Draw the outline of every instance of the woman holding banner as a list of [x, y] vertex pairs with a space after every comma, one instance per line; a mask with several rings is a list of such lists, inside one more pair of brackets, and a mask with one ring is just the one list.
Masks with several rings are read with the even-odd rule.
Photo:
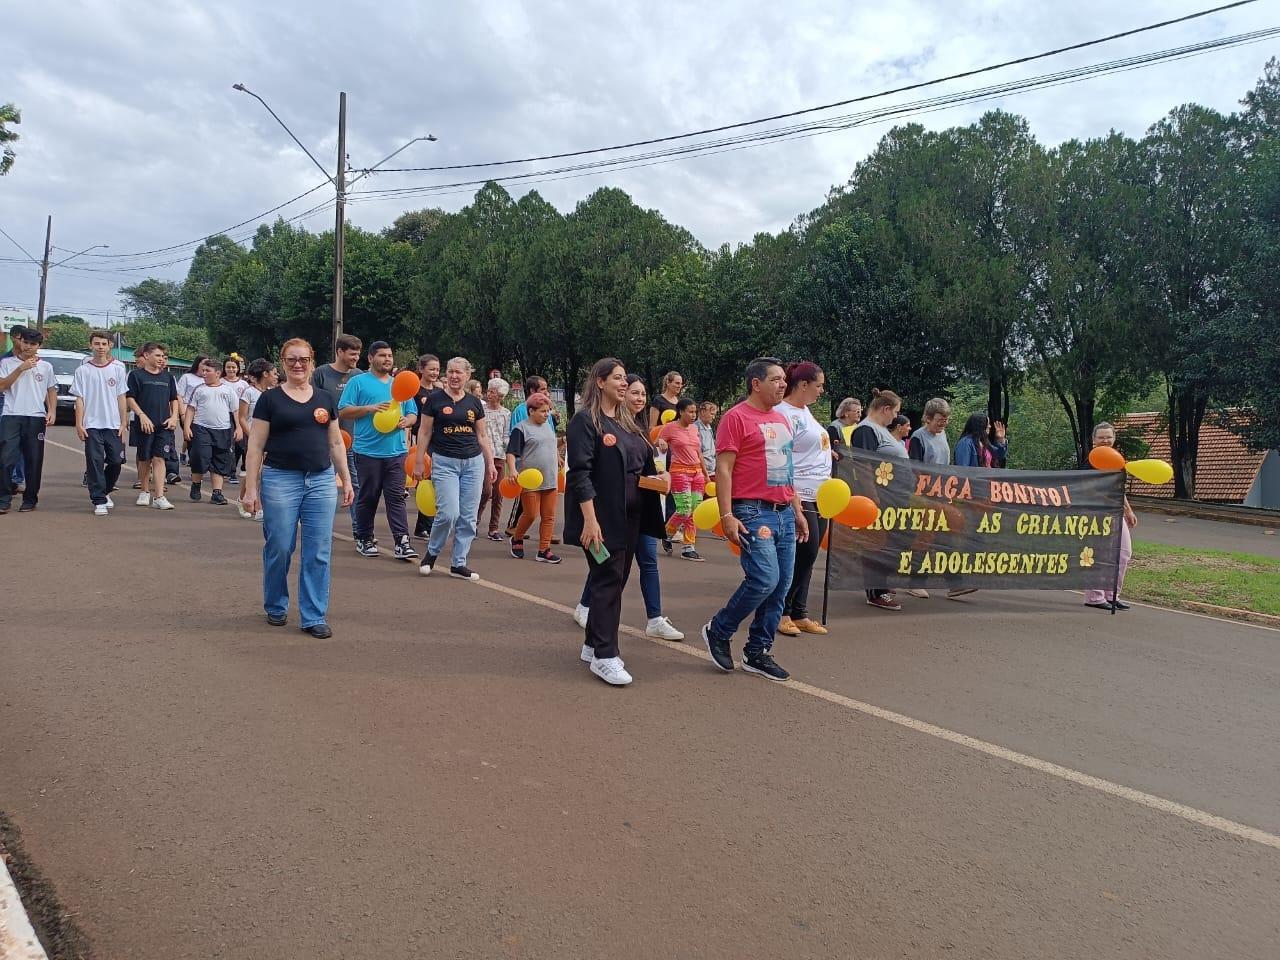
[[[1119, 567], [1116, 584], [1116, 592], [1097, 590], [1086, 590], [1084, 599], [1085, 605], [1092, 608], [1107, 610], [1129, 610], [1130, 605], [1119, 599], [1119, 591], [1122, 587], [1127, 569], [1132, 557], [1132, 540], [1130, 531], [1137, 523], [1136, 515], [1132, 509], [1126, 496], [1123, 501], [1123, 522], [1121, 526], [1121, 544], [1119, 558]], [[1101, 422], [1095, 426], [1092, 436], [1092, 446], [1114, 447], [1116, 442], [1116, 430], [1110, 422]]]
[[[902, 401], [898, 395], [888, 390], [873, 390], [873, 395], [864, 420], [852, 432], [850, 447], [854, 449], [866, 450], [884, 457], [907, 459], [907, 451], [901, 442], [890, 433], [889, 427], [898, 415]], [[901, 606], [893, 592], [884, 587], [866, 590], [867, 604], [887, 611], [901, 611]]]

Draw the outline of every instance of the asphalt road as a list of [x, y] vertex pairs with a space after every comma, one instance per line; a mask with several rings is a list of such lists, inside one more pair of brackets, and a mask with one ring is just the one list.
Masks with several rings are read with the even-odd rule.
[[[107, 520], [88, 513], [76, 454], [51, 446], [41, 510], [0, 519], [7, 570], [16, 551], [25, 565], [0, 612], [0, 802], [104, 958], [575, 957], [889, 957], [1272, 958], [1280, 935], [1280, 741], [1280, 633], [1146, 607], [1115, 616], [1085, 609], [1075, 594], [981, 592], [968, 601], [911, 601], [900, 615], [870, 609], [854, 594], [834, 596], [830, 637], [779, 641], [774, 652], [799, 682], [785, 685], [715, 672], [695, 648], [624, 637], [623, 654], [637, 681], [627, 689], [606, 688], [576, 658], [581, 636], [568, 617], [585, 569], [579, 556], [556, 568], [510, 559], [499, 544], [478, 543], [472, 559], [487, 585], [416, 576], [416, 566], [358, 557], [348, 541], [337, 543], [330, 642], [266, 626], [260, 608], [259, 528], [227, 508], [185, 501], [167, 515], [135, 508], [127, 496]], [[708, 564], [663, 559], [667, 612], [691, 636], [737, 581], [724, 544], [705, 543]], [[635, 587], [624, 619], [644, 626]]]
[[1139, 513], [1139, 524], [1133, 533], [1136, 539], [1167, 545], [1248, 553], [1280, 559], [1280, 538], [1274, 528], [1187, 517], [1172, 517], [1156, 513]]

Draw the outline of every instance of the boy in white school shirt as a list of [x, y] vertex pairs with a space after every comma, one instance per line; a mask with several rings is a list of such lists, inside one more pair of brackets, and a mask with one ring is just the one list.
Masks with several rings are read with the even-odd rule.
[[201, 483], [204, 472], [210, 473], [213, 487], [211, 503], [224, 506], [228, 501], [222, 491], [226, 475], [232, 470], [232, 449], [243, 436], [238, 420], [239, 395], [232, 385], [222, 380], [220, 368], [216, 361], [205, 360], [200, 368], [205, 381], [192, 391], [183, 416], [184, 435], [188, 442], [192, 476], [189, 498], [195, 502], [201, 499]]
[[44, 338], [42, 331], [24, 328], [13, 337], [14, 347], [12, 355], [0, 359], [0, 389], [4, 395], [3, 413], [0, 417], [0, 515], [9, 513], [13, 495], [12, 471], [20, 456], [25, 463], [26, 477], [20, 514], [36, 510], [41, 483], [45, 432], [55, 421], [57, 396], [56, 382], [51, 364], [38, 358], [38, 349]]
[[90, 498], [96, 516], [106, 516], [114, 504], [109, 494], [114, 490], [125, 458], [125, 442], [127, 434], [127, 372], [123, 364], [111, 356], [111, 337], [106, 331], [95, 330], [89, 335], [92, 356], [76, 369], [70, 391], [75, 398], [76, 434], [85, 445], [86, 475]]

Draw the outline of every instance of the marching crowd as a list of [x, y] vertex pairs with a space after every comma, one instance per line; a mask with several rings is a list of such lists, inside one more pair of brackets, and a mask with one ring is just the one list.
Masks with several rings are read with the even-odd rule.
[[[289, 605], [288, 573], [301, 536], [297, 602], [302, 630], [321, 640], [333, 635], [327, 621], [333, 522], [338, 505], [349, 509], [355, 548], [365, 558], [381, 554], [374, 523], [381, 502], [395, 558], [418, 564], [419, 574], [479, 580], [469, 565], [470, 547], [483, 526], [489, 540], [508, 541], [511, 557], [525, 559], [525, 538], [536, 536], [535, 560], [558, 565], [554, 521], [564, 491], [563, 543], [583, 549], [589, 571], [573, 616], [585, 634], [580, 656], [594, 674], [613, 686], [632, 682], [618, 645], [622, 594], [636, 563], [651, 637], [679, 641], [685, 637], [663, 613], [657, 550], [700, 563], [694, 515], [706, 497], [714, 497], [721, 530], [741, 562], [743, 582], [699, 631], [717, 669], [736, 669], [731, 639], [749, 619], [741, 669], [781, 682], [790, 676], [771, 655], [774, 637], [828, 632], [808, 611], [810, 580], [828, 522], [817, 510], [817, 491], [845, 450], [856, 449], [943, 465], [954, 459], [946, 434], [951, 407], [941, 398], [926, 403], [922, 425], [912, 432], [895, 393], [878, 390], [865, 408], [853, 397], [838, 403], [833, 422], [823, 427], [810, 410], [825, 392], [825, 376], [817, 364], [758, 357], [744, 371], [745, 398], [719, 416], [717, 404], [685, 398], [682, 374], [670, 372], [651, 401], [644, 382], [615, 357], [597, 361], [582, 386], [577, 412], [561, 432], [545, 378], [530, 376], [523, 382], [524, 400], [510, 411], [504, 403], [512, 388], [495, 370], [483, 385], [466, 359], [421, 355], [414, 371], [396, 371], [393, 349], [385, 340], [364, 347], [353, 335], [339, 336], [332, 362], [319, 365], [308, 341], [292, 338], [280, 348], [280, 372], [271, 361], [199, 358], [180, 378], [169, 373], [166, 346], [151, 341], [139, 347], [131, 371], [113, 357], [107, 331], [92, 331], [89, 355], [73, 377], [76, 433], [85, 446], [85, 483], [94, 514], [109, 517], [127, 446], [136, 450], [138, 506], [166, 511], [183, 462], [190, 466], [189, 498], [199, 503], [207, 476], [213, 505], [227, 505], [226, 485], [240, 485], [239, 514], [263, 524], [263, 606], [270, 625], [286, 625]], [[8, 513], [18, 491], [23, 514], [39, 505], [45, 428], [54, 424], [57, 399], [52, 367], [37, 354], [44, 337], [37, 329], [11, 330], [13, 349], [0, 360], [0, 514]], [[971, 415], [953, 453], [958, 465], [1004, 467], [1009, 443], [1003, 424]], [[867, 604], [891, 612], [902, 608], [892, 590], [868, 590]], [[1116, 595], [1087, 594], [1090, 607], [1125, 609]], [[1126, 501], [1121, 570], [1131, 553], [1128, 528], [1137, 521]], [[1114, 444], [1114, 429], [1100, 423], [1094, 443]], [[418, 506], [412, 536], [409, 527], [410, 499]], [[504, 498], [515, 501], [509, 518], [502, 520]]]

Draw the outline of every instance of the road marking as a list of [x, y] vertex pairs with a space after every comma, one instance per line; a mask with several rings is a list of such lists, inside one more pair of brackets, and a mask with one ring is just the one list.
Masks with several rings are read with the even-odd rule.
[[[1280, 836], [1212, 813], [1048, 761], [794, 679], [784, 684], [773, 685], [785, 691], [807, 696], [1011, 763], [1208, 828], [1280, 851]], [[573, 608], [491, 580], [474, 581], [477, 586], [572, 617]], [[649, 636], [639, 629], [624, 624], [619, 627], [620, 633], [648, 641], [663, 649], [710, 662], [709, 654], [692, 645], [660, 640]], [[1170, 609], [1174, 613], [1216, 620], [1222, 619]], [[74, 453], [79, 451], [54, 441], [45, 441]], [[335, 538], [350, 542], [352, 537], [335, 531]], [[1239, 625], [1237, 621], [1224, 621]]]

